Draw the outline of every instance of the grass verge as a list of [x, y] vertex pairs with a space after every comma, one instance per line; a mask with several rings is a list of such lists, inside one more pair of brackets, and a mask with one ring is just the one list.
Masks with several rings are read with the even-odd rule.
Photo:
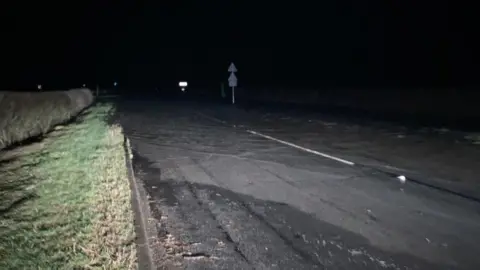
[[32, 145], [19, 147], [3, 164], [0, 157], [0, 269], [136, 269], [136, 255], [134, 226], [130, 190], [125, 164], [122, 129], [118, 126], [109, 126], [105, 119], [112, 111], [113, 106], [104, 104], [89, 108], [78, 122], [59, 128], [47, 134], [42, 142]]

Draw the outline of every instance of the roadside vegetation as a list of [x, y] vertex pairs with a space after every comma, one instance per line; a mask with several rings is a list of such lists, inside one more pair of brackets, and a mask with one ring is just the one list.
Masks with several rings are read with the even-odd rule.
[[[40, 101], [29, 100], [32, 111], [20, 110], [13, 112], [3, 112], [4, 108], [0, 107], [2, 116], [7, 115], [28, 121], [23, 130], [19, 124], [4, 132], [2, 136], [4, 146], [44, 133], [43, 139], [0, 151], [0, 269], [137, 269], [134, 226], [129, 184], [126, 171], [122, 129], [116, 125], [111, 126], [107, 122], [107, 118], [113, 111], [112, 105], [106, 104], [95, 105], [82, 112], [74, 122], [61, 126], [57, 126], [49, 133], [54, 123], [62, 123], [83, 110], [91, 101], [80, 92], [71, 92], [66, 94], [70, 99], [55, 100], [51, 103], [46, 102], [47, 98], [31, 94], [32, 99], [39, 97]], [[2, 105], [6, 99], [15, 100], [8, 93], [0, 100]], [[11, 119], [0, 119], [1, 123], [16, 123]], [[36, 124], [28, 117], [34, 117], [42, 124]], [[71, 97], [77, 98], [82, 104], [73, 102]], [[43, 101], [47, 108], [40, 108]], [[34, 133], [26, 129], [37, 129]], [[50, 110], [60, 109], [54, 113]]]
[[94, 98], [90, 90], [86, 89], [72, 89], [74, 90], [62, 91], [38, 92], [0, 92], [0, 149], [32, 137], [41, 135], [46, 133], [54, 126], [70, 119], [92, 103]]

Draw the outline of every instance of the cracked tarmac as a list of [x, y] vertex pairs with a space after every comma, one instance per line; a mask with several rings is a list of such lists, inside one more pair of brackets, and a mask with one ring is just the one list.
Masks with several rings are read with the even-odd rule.
[[[218, 118], [222, 108], [197, 104], [130, 101], [119, 105], [119, 118], [131, 143], [134, 153], [134, 168], [136, 176], [144, 185], [147, 191], [160, 238], [166, 249], [165, 261], [184, 269], [467, 269], [478, 269], [480, 262], [478, 255], [480, 248], [480, 208], [477, 202], [426, 187], [394, 180], [391, 175], [367, 166], [351, 166], [318, 156], [248, 133], [242, 126], [259, 127], [273, 135], [279, 120], [273, 120], [273, 124], [263, 123], [241, 116], [242, 122], [235, 122], [236, 128], [207, 118], [202, 115]], [[298, 128], [293, 123], [289, 134], [283, 135], [282, 139], [302, 142], [302, 138], [310, 148], [324, 150], [329, 140], [321, 141], [322, 133]], [[224, 114], [222, 120], [229, 124], [231, 115]], [[302, 119], [293, 115], [291, 119]], [[302, 137], [307, 131], [311, 135]]]

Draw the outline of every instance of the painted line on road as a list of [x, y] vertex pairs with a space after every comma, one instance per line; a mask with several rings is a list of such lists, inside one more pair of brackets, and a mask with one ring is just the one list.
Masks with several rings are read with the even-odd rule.
[[340, 162], [351, 166], [355, 165], [355, 163], [350, 161], [339, 158], [323, 153], [307, 148], [288, 142], [283, 140], [272, 137], [268, 135], [262, 134], [258, 132], [250, 130], [246, 131], [250, 133], [261, 137], [281, 143], [300, 150], [320, 156]]
[[[250, 130], [245, 130], [249, 133], [271, 140], [275, 141], [294, 148], [310, 153], [320, 156], [346, 164], [352, 166], [356, 165], [355, 164], [355, 163], [350, 161], [339, 158], [323, 153], [294, 144], [283, 140], [272, 137], [271, 136], [260, 133]], [[227, 125], [227, 122], [204, 114], [199, 112], [195, 112], [199, 115], [206, 118], [221, 124]], [[233, 127], [237, 127], [234, 124]]]
[[198, 112], [195, 113], [197, 114], [212, 121], [223, 124], [227, 124], [227, 122], [213, 117], [211, 117], [202, 113]]
[[[266, 139], [272, 140], [291, 147], [310, 153], [330, 159], [352, 166], [370, 167], [380, 172], [385, 173], [393, 177], [398, 178], [398, 176], [403, 176], [398, 172], [390, 172], [374, 166], [359, 164], [323, 153], [310, 149], [267, 135], [251, 130], [246, 130], [248, 133], [262, 137]], [[448, 187], [444, 187], [440, 185], [431, 184], [427, 182], [412, 177], [406, 174], [407, 181], [410, 180], [409, 182], [419, 185], [425, 186], [431, 188], [470, 200], [477, 202], [480, 202], [480, 198], [478, 197], [465, 194], [460, 191], [453, 190]], [[216, 122], [225, 125], [230, 126], [227, 122], [213, 117], [211, 117], [202, 113], [196, 112], [199, 115]], [[395, 169], [399, 170], [401, 169], [393, 167], [389, 169]], [[235, 157], [242, 159], [239, 155]], [[232, 127], [236, 128], [236, 125], [232, 125]], [[269, 162], [271, 161], [266, 161], [258, 160], [264, 162]], [[387, 166], [387, 168], [392, 166]]]

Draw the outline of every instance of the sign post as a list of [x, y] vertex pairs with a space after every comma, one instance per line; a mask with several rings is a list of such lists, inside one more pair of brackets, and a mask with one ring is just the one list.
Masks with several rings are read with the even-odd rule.
[[235, 88], [237, 85], [237, 78], [235, 74], [236, 71], [237, 73], [237, 69], [235, 66], [233, 62], [232, 62], [229, 67], [228, 70], [230, 73], [230, 75], [228, 79], [229, 85], [232, 89], [232, 104], [235, 104]]
[[237, 85], [237, 76], [236, 78], [235, 73], [232, 72], [229, 77], [229, 79], [228, 77], [229, 85], [232, 89], [232, 104], [235, 104], [235, 88]]

